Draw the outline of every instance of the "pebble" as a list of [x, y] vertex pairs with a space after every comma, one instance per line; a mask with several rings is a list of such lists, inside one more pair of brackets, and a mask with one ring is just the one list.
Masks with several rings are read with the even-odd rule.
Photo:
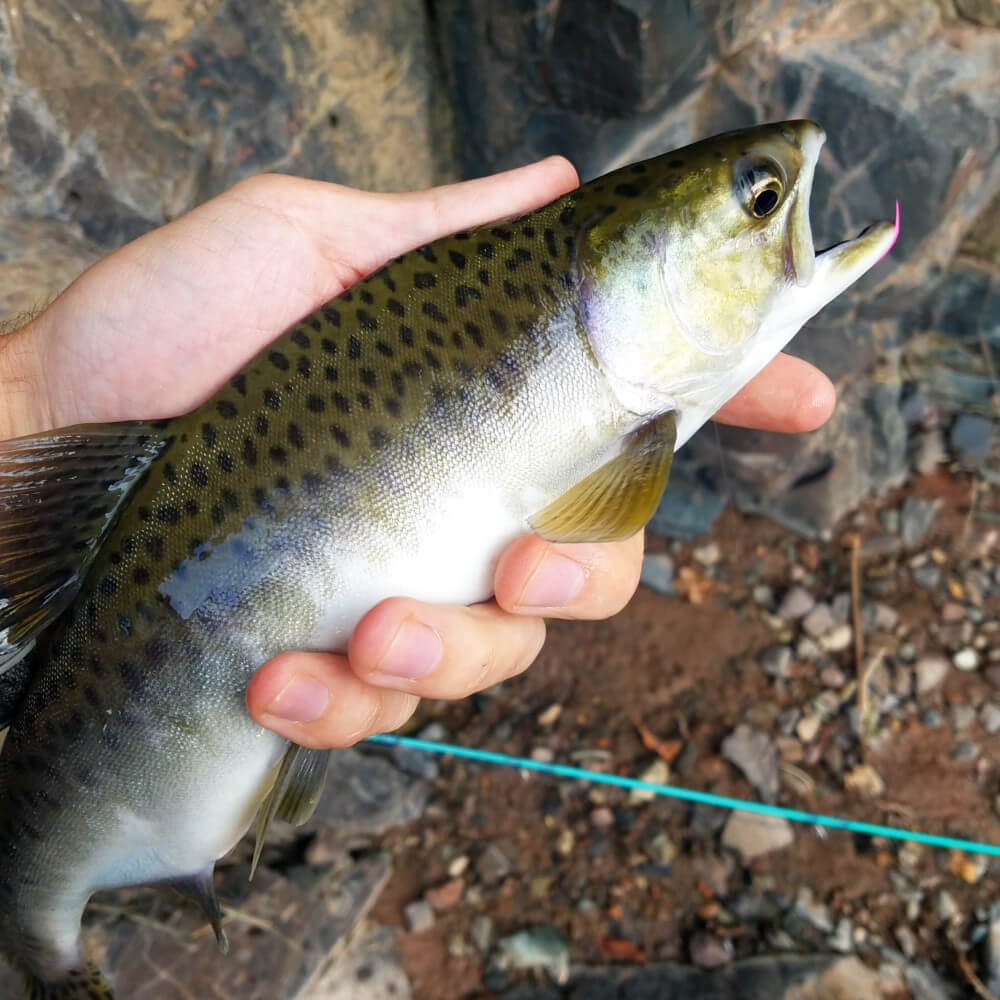
[[854, 952], [853, 925], [850, 919], [846, 917], [842, 917], [837, 921], [836, 930], [829, 940], [829, 944], [831, 949], [839, 953], [846, 954]]
[[895, 609], [881, 602], [876, 602], [873, 607], [872, 618], [872, 623], [876, 631], [886, 633], [893, 633], [899, 621], [899, 615]]
[[796, 733], [799, 739], [804, 743], [808, 743], [814, 740], [819, 731], [822, 723], [820, 718], [816, 715], [812, 714], [807, 714], [800, 719], [796, 726]]
[[740, 724], [723, 742], [721, 748], [722, 755], [741, 770], [750, 783], [766, 801], [772, 802], [776, 800], [780, 785], [780, 776], [777, 751], [772, 740], [766, 733], [747, 724]]
[[842, 623], [836, 625], [828, 632], [822, 636], [819, 641], [822, 648], [829, 652], [838, 652], [849, 648], [853, 640], [853, 630], [850, 624]]
[[752, 592], [752, 596], [755, 603], [769, 610], [774, 608], [775, 598], [773, 588], [766, 584], [760, 583], [754, 586]]
[[640, 577], [641, 583], [658, 593], [670, 596], [675, 595], [674, 582], [674, 564], [672, 559], [669, 555], [660, 553], [653, 553], [643, 556]]
[[801, 660], [815, 660], [822, 656], [822, 651], [815, 641], [806, 636], [802, 636], [797, 643], [795, 653], [796, 657]]
[[973, 647], [965, 647], [953, 655], [952, 661], [956, 668], [963, 671], [974, 671], [979, 665], [979, 654]]
[[690, 961], [695, 965], [706, 968], [713, 968], [725, 965], [732, 961], [734, 954], [734, 947], [730, 938], [721, 938], [707, 931], [696, 931], [691, 937], [688, 948]]
[[[661, 758], [656, 758], [642, 769], [637, 776], [640, 781], [656, 784], [666, 784], [669, 780], [669, 765]], [[656, 793], [651, 790], [638, 788], [630, 791], [629, 802], [646, 802], [653, 801], [656, 797]]]
[[901, 924], [896, 927], [893, 932], [901, 951], [907, 958], [911, 958], [916, 954], [917, 946], [917, 941], [914, 932], [905, 924]]
[[905, 545], [909, 548], [917, 546], [930, 529], [937, 515], [940, 504], [936, 501], [913, 497], [908, 497], [904, 501], [900, 510], [900, 531]]
[[505, 853], [494, 843], [489, 843], [477, 858], [475, 865], [476, 872], [482, 881], [488, 884], [497, 884], [507, 877], [513, 870], [513, 865]]
[[493, 936], [493, 920], [484, 914], [479, 914], [472, 921], [469, 928], [469, 935], [472, 942], [478, 951], [484, 954], [489, 951]]
[[550, 763], [554, 761], [555, 757], [555, 753], [551, 748], [543, 746], [535, 746], [530, 752], [531, 759], [543, 763]]
[[836, 623], [829, 605], [825, 603], [820, 603], [815, 606], [802, 621], [802, 626], [805, 632], [814, 639], [818, 639], [830, 631]]
[[722, 844], [736, 851], [745, 863], [763, 855], [788, 847], [794, 840], [794, 832], [789, 822], [781, 817], [753, 814], [737, 810], [732, 812], [726, 823], [722, 836]]
[[943, 436], [938, 428], [916, 434], [912, 446], [911, 461], [915, 471], [922, 475], [926, 475], [934, 472], [938, 465], [947, 461], [948, 457]]
[[677, 847], [665, 832], [659, 831], [647, 840], [645, 845], [648, 856], [657, 865], [670, 866], [677, 856]]
[[989, 735], [994, 735], [1000, 732], [1000, 707], [991, 702], [987, 702], [982, 708], [980, 712], [980, 720], [983, 727]]
[[717, 543], [711, 542], [704, 546], [695, 548], [692, 553], [695, 560], [705, 567], [710, 567], [718, 563], [721, 557], [721, 551]]
[[925, 562], [913, 569], [912, 573], [915, 583], [922, 588], [928, 590], [936, 590], [940, 587], [942, 580], [942, 573], [939, 567], [930, 562]]
[[425, 891], [425, 898], [438, 913], [451, 908], [460, 901], [464, 888], [464, 880], [460, 878], [454, 878], [438, 886]]
[[494, 965], [502, 970], [515, 969], [540, 969], [546, 971], [557, 984], [562, 985], [568, 981], [570, 970], [569, 946], [565, 938], [552, 926], [541, 925], [522, 930], [499, 941], [494, 959]]
[[921, 657], [914, 666], [918, 694], [925, 694], [932, 690], [942, 683], [950, 671], [950, 664], [943, 656], [932, 655]]
[[451, 860], [447, 869], [449, 876], [456, 878], [464, 873], [468, 867], [470, 858], [466, 855], [460, 855]]
[[562, 712], [562, 705], [558, 703], [553, 703], [545, 709], [538, 715], [537, 720], [538, 725], [545, 727], [550, 727], [557, 721]]
[[774, 677], [787, 678], [791, 676], [791, 664], [793, 656], [793, 652], [790, 646], [778, 644], [766, 647], [759, 655], [758, 662], [764, 673]]
[[853, 791], [866, 798], [876, 798], [884, 794], [885, 786], [883, 779], [871, 765], [865, 764], [858, 764], [845, 776], [844, 783], [846, 789]]
[[976, 719], [976, 711], [974, 707], [970, 705], [953, 705], [951, 709], [952, 726], [957, 730], [964, 730], [970, 727]]
[[832, 665], [824, 667], [820, 673], [820, 680], [823, 685], [830, 688], [841, 688], [846, 684], [847, 680], [845, 673], [838, 667]]
[[614, 814], [610, 808], [602, 806], [591, 811], [590, 818], [592, 825], [599, 829], [610, 829], [614, 824]]
[[434, 908], [428, 900], [423, 899], [410, 902], [403, 908], [403, 914], [408, 930], [413, 933], [422, 933], [431, 929], [435, 922]]
[[989, 868], [989, 856], [982, 854], [967, 855], [957, 850], [952, 850], [949, 862], [949, 870], [955, 875], [970, 884], [975, 884], [980, 880]]
[[799, 586], [795, 586], [786, 592], [777, 611], [778, 617], [785, 621], [793, 621], [804, 617], [812, 610], [815, 604], [815, 599], [807, 590]]
[[936, 900], [936, 908], [939, 919], [945, 924], [951, 924], [960, 914], [958, 906], [951, 894], [945, 890], [941, 890], [938, 894]]
[[559, 833], [556, 844], [556, 852], [563, 856], [567, 856], [572, 853], [573, 848], [575, 844], [575, 836], [572, 830], [565, 826]]
[[833, 918], [829, 907], [814, 898], [813, 889], [803, 886], [797, 892], [795, 904], [795, 910], [802, 918], [824, 933], [832, 933], [834, 929]]
[[979, 414], [963, 413], [955, 421], [950, 430], [949, 441], [952, 450], [959, 458], [968, 463], [980, 463], [988, 456], [992, 431], [992, 422]]

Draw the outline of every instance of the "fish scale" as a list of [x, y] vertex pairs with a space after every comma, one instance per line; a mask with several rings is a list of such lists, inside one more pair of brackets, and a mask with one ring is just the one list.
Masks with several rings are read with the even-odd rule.
[[[553, 540], [625, 538], [649, 518], [666, 481], [678, 420], [695, 426], [780, 348], [803, 320], [767, 327], [776, 296], [788, 298], [809, 237], [795, 203], [807, 196], [820, 134], [809, 122], [733, 134], [616, 171], [526, 216], [451, 235], [391, 261], [297, 323], [252, 360], [199, 409], [176, 419], [65, 432], [0, 446], [0, 533], [39, 501], [53, 524], [88, 525], [59, 568], [68, 606], [33, 651], [34, 634], [6, 632], [0, 602], [0, 707], [16, 700], [2, 684], [22, 684], [26, 662], [29, 680], [0, 757], [0, 946], [25, 974], [30, 997], [107, 998], [109, 989], [80, 955], [77, 939], [82, 907], [96, 888], [162, 881], [185, 883], [224, 942], [211, 885], [212, 866], [246, 831], [256, 813], [302, 821], [323, 786], [327, 755], [294, 748], [248, 718], [245, 686], [259, 664], [287, 648], [344, 650], [355, 623], [378, 600], [399, 592], [430, 601], [470, 603], [490, 596], [495, 560], [505, 544], [532, 527]], [[729, 292], [710, 288], [696, 316], [684, 314], [693, 289], [672, 300], [673, 269], [705, 275], [705, 252], [676, 259], [679, 245], [731, 247], [749, 231], [741, 257], [752, 264], [750, 279], [730, 274], [731, 300], [720, 328], [727, 348], [708, 355], [687, 337]], [[31, 494], [15, 456], [61, 452], [94, 508], [81, 519], [40, 457]], [[0, 534], [0, 587], [14, 593], [20, 565], [41, 573], [39, 557]], [[746, 204], [763, 169], [766, 183], [783, 185], [774, 218], [754, 222]], [[117, 471], [88, 471], [84, 459], [94, 435], [120, 453]], [[741, 332], [755, 285], [769, 283], [754, 330]], [[675, 385], [663, 381], [664, 356], [682, 377]], [[25, 614], [39, 614], [44, 602], [24, 598]], [[710, 380], [692, 397], [692, 371]]]

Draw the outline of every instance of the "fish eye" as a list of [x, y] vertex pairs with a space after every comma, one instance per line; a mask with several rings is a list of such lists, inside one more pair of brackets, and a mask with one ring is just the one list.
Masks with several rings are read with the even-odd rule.
[[783, 173], [779, 165], [769, 159], [761, 158], [744, 158], [736, 165], [735, 178], [735, 186], [737, 195], [745, 210], [755, 219], [764, 219], [773, 213], [781, 204], [785, 189]]

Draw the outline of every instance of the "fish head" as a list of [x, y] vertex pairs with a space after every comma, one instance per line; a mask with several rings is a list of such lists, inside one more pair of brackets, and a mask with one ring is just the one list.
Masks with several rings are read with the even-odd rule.
[[824, 131], [812, 121], [796, 120], [728, 133], [619, 171], [604, 180], [618, 198], [614, 212], [582, 214], [599, 220], [582, 233], [578, 264], [582, 322], [594, 352], [624, 404], [638, 412], [669, 407], [678, 413], [678, 446], [775, 356], [811, 317], [888, 253], [898, 235], [898, 219], [870, 225], [856, 238], [816, 253], [809, 220], [810, 196]]

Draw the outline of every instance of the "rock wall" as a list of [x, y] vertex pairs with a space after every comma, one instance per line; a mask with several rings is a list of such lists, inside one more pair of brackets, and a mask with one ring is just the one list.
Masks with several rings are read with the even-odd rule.
[[[836, 417], [820, 433], [792, 438], [730, 429], [702, 432], [676, 462], [671, 489], [656, 523], [661, 531], [683, 534], [700, 531], [728, 494], [746, 509], [763, 511], [807, 534], [823, 533], [862, 498], [903, 482], [910, 464], [932, 461], [942, 426], [969, 406], [992, 414], [998, 388], [983, 343], [1000, 348], [1000, 172], [1000, 7], [995, 0], [796, 0], [576, 0], [572, 3], [435, 0], [434, 7], [457, 109], [463, 171], [478, 174], [557, 151], [570, 156], [585, 178], [712, 133], [760, 121], [811, 116], [829, 133], [814, 191], [812, 214], [817, 246], [852, 236], [869, 220], [890, 215], [898, 198], [904, 223], [898, 246], [876, 272], [821, 313], [793, 343], [793, 350], [822, 366], [836, 382], [841, 400]], [[989, 441], [976, 461], [989, 459]]]

